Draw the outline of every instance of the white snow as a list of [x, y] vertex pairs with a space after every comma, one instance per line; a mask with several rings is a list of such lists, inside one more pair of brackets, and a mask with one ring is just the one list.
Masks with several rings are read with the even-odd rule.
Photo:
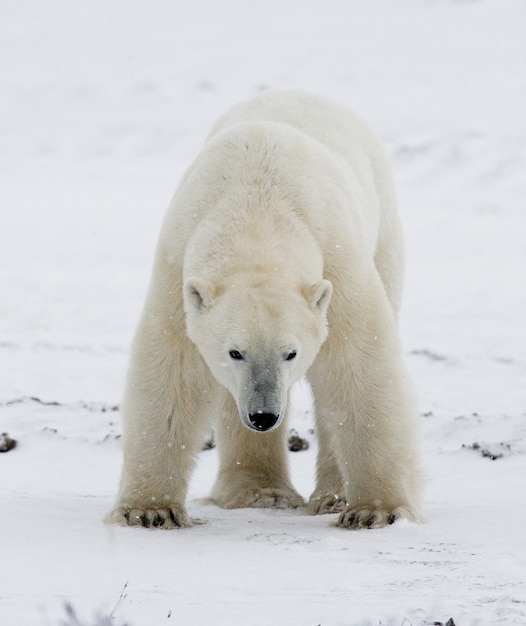
[[[456, 625], [526, 625], [526, 114], [526, 6], [522, 0], [316, 0], [259, 0], [127, 1], [2, 0], [0, 12], [0, 429], [19, 441], [15, 449], [0, 455], [0, 624], [32, 626], [75, 624], [64, 608], [70, 602], [82, 624], [94, 624], [98, 616], [134, 626], [170, 624], [345, 626], [415, 626], [453, 619]], [[331, 516], [309, 517], [295, 512], [254, 510], [226, 511], [199, 503], [213, 483], [217, 451], [203, 451], [191, 489], [190, 512], [209, 521], [188, 530], [166, 532], [109, 527], [100, 522], [116, 494], [120, 465], [120, 403], [131, 338], [142, 305], [162, 216], [182, 172], [195, 156], [212, 122], [230, 105], [267, 87], [301, 88], [345, 101], [367, 118], [385, 142], [393, 161], [407, 243], [407, 277], [401, 328], [408, 363], [417, 389], [422, 413], [427, 525], [398, 524], [378, 531], [342, 531], [331, 526]], [[306, 497], [312, 488], [316, 445], [312, 435], [309, 451], [290, 454], [294, 482]], [[313, 426], [308, 390], [301, 385], [295, 390], [291, 425], [303, 435]], [[504, 455], [493, 461], [482, 453]]]

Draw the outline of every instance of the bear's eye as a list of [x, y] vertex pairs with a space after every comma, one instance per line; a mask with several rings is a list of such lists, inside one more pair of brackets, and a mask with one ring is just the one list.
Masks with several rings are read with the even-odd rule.
[[297, 355], [297, 354], [296, 350], [293, 350], [287, 354], [286, 359], [288, 361], [290, 361], [294, 359]]
[[229, 356], [234, 360], [244, 360], [244, 358], [240, 352], [236, 350], [230, 350], [229, 352]]

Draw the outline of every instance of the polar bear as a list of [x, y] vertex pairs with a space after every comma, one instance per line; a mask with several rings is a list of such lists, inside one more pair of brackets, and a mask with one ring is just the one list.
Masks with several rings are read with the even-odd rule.
[[285, 428], [290, 387], [305, 375], [312, 388], [319, 446], [316, 487], [306, 508], [310, 514], [339, 513], [337, 526], [354, 529], [383, 527], [399, 518], [420, 520], [420, 476], [418, 458], [418, 417], [409, 380], [402, 361], [397, 329], [403, 268], [402, 241], [389, 165], [381, 145], [366, 125], [346, 107], [315, 96], [292, 92], [268, 92], [234, 107], [217, 123], [198, 157], [185, 174], [168, 209], [160, 234], [149, 292], [134, 342], [124, 401], [124, 460], [118, 500], [107, 521], [123, 524], [167, 528], [192, 526], [185, 505], [189, 478], [204, 435], [213, 420], [219, 451], [219, 472], [210, 500], [224, 508], [260, 507], [297, 508], [306, 505], [289, 480]]

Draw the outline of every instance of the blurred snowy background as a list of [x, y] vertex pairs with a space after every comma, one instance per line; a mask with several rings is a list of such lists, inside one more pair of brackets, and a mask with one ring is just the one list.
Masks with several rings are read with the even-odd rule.
[[[17, 448], [0, 456], [0, 623], [42, 626], [67, 621], [63, 603], [70, 600], [86, 624], [98, 613], [135, 626], [170, 624], [424, 625], [454, 617], [455, 624], [526, 624], [526, 321], [526, 3], [522, 0], [268, 0], [264, 1], [160, 0], [1, 0], [0, 7], [0, 430], [19, 440]], [[299, 88], [341, 100], [362, 114], [385, 142], [393, 163], [407, 245], [407, 276], [401, 327], [407, 360], [418, 391], [423, 422], [427, 525], [400, 524], [380, 531], [343, 532], [329, 526], [330, 517], [311, 518], [291, 512], [226, 511], [189, 502], [191, 514], [208, 518], [208, 525], [186, 531], [167, 533], [105, 527], [100, 521], [115, 495], [120, 467], [120, 401], [132, 334], [143, 302], [161, 219], [181, 174], [199, 150], [211, 124], [229, 106], [266, 88]], [[291, 425], [312, 440], [309, 451], [290, 455], [294, 482], [306, 497], [312, 487], [316, 442], [309, 433], [312, 417], [307, 389], [297, 387]], [[204, 452], [192, 488], [192, 498], [207, 496], [216, 466], [215, 451]]]

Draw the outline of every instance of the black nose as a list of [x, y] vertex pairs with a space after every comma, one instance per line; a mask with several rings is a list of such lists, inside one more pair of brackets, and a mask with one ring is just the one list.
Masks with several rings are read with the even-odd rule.
[[277, 422], [280, 416], [269, 413], [255, 413], [250, 415], [249, 414], [249, 419], [254, 429], [261, 431], [266, 431], [272, 428]]

